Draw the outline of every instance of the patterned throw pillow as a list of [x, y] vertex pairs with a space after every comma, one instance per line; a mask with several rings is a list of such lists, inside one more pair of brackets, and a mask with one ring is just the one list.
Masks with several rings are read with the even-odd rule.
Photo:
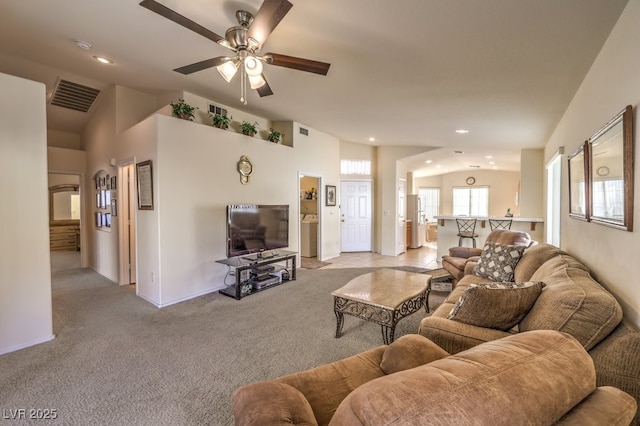
[[515, 267], [522, 256], [526, 247], [521, 245], [505, 245], [491, 242], [487, 242], [484, 247], [477, 265], [474, 270], [474, 274], [497, 282], [509, 282], [513, 281]]
[[481, 327], [507, 331], [520, 322], [532, 307], [545, 286], [544, 282], [536, 282], [530, 281], [521, 283], [505, 282], [498, 282], [483, 284], [470, 284], [457, 301], [447, 318], [456, 321]]

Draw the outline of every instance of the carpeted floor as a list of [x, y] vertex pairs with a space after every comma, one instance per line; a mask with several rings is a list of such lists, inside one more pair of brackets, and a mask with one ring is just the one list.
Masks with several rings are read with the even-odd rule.
[[[228, 425], [232, 425], [231, 393], [242, 384], [278, 377], [346, 357], [382, 344], [382, 335], [379, 325], [346, 316], [342, 338], [335, 339], [335, 317], [330, 293], [354, 278], [375, 268], [298, 270], [298, 280], [237, 300], [214, 293], [161, 309], [157, 309], [137, 296], [133, 287], [119, 287], [90, 270], [71, 266], [53, 272], [53, 303], [55, 340], [0, 357], [0, 404], [3, 409], [35, 408], [56, 410], [58, 418], [46, 424], [83, 425]], [[422, 310], [400, 321], [396, 330], [396, 337], [416, 332], [420, 320], [427, 314]], [[431, 310], [441, 303], [445, 294], [432, 292], [430, 299]], [[25, 423], [11, 420], [12, 425]]]

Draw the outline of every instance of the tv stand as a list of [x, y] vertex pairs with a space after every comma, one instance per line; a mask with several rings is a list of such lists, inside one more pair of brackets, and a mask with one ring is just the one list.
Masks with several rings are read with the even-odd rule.
[[[216, 262], [226, 265], [235, 272], [235, 283], [219, 291], [222, 294], [239, 300], [243, 297], [272, 287], [283, 283], [287, 281], [296, 279], [296, 252], [278, 249], [266, 252], [217, 260]], [[277, 263], [284, 263], [284, 265], [277, 265]]]

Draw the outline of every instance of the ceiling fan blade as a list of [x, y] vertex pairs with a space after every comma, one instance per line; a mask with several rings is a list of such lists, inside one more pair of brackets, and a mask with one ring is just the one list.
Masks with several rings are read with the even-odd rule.
[[224, 40], [224, 38], [178, 13], [161, 4], [154, 0], [141, 0], [140, 5], [166, 18], [215, 42], [219, 42], [220, 40]]
[[263, 74], [262, 77], [264, 79], [265, 83], [264, 85], [256, 89], [260, 97], [264, 97], [266, 96], [273, 95], [273, 92], [270, 87]]
[[247, 36], [256, 40], [261, 47], [271, 33], [292, 7], [292, 3], [286, 0], [265, 0], [255, 16], [255, 17], [248, 31]]
[[318, 74], [323, 75], [327, 75], [329, 68], [331, 64], [322, 62], [316, 61], [274, 53], [266, 53], [264, 56], [267, 63], [273, 65], [285, 67], [294, 69]]
[[232, 59], [228, 57], [222, 56], [220, 57], [212, 58], [188, 65], [174, 69], [174, 71], [178, 72], [185, 75], [188, 75], [195, 72], [214, 67], [218, 66]]

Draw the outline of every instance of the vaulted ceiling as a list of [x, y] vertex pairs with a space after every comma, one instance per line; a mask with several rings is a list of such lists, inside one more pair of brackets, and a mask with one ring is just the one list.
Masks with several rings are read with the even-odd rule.
[[[375, 145], [411, 145], [437, 148], [426, 155], [417, 157], [407, 164], [419, 174], [437, 174], [435, 164], [451, 164], [451, 172], [478, 162], [482, 168], [490, 168], [484, 155], [493, 155], [499, 170], [518, 170], [520, 149], [541, 148], [556, 126], [626, 4], [628, 0], [407, 0], [392, 2], [385, 0], [291, 0], [293, 7], [268, 38], [263, 50], [332, 63], [327, 77], [266, 64], [264, 73], [275, 95], [261, 98], [250, 90], [247, 107], [239, 102], [239, 78], [227, 84], [214, 68], [186, 75], [171, 71], [178, 67], [229, 53], [223, 47], [140, 6], [138, 0], [3, 0], [0, 4], [0, 71], [44, 82], [50, 92], [59, 77], [100, 89], [115, 83], [153, 94], [185, 90], [272, 120], [296, 120], [347, 141]], [[219, 34], [237, 23], [234, 11], [243, 9], [256, 13], [262, 0], [227, 1], [213, 0], [157, 0], [164, 5]], [[89, 114], [48, 106], [48, 122], [51, 129], [79, 133]], [[93, 60], [92, 55], [108, 56], [115, 64], [105, 66]], [[90, 51], [78, 48], [77, 39], [91, 43]], [[466, 152], [448, 163], [454, 149]], [[468, 134], [457, 134], [455, 129], [468, 129]], [[429, 166], [423, 162], [428, 158], [435, 160]]]

